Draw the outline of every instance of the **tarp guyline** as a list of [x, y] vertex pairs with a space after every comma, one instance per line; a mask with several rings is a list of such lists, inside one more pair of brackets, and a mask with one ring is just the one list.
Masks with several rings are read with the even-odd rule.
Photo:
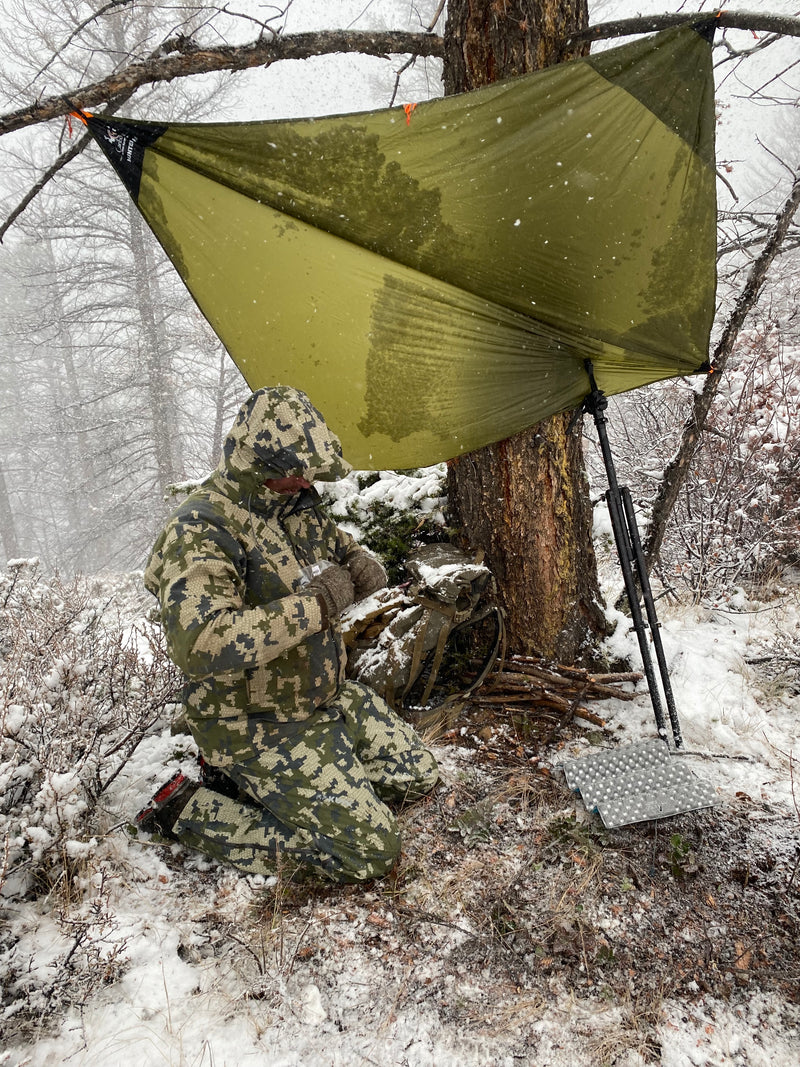
[[282, 382], [306, 390], [342, 439], [345, 454], [357, 469], [424, 466], [509, 436], [553, 413], [580, 405], [591, 388], [583, 363], [591, 359], [599, 390], [608, 395], [673, 376], [705, 371], [715, 292], [714, 93], [709, 40], [700, 24], [672, 29], [624, 46], [465, 94], [400, 108], [319, 119], [222, 124], [163, 124], [83, 116], [198, 304], [253, 389]]

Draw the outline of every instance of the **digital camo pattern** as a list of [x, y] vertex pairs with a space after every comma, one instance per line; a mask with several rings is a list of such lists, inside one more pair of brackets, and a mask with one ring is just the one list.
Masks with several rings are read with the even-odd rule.
[[228, 773], [252, 802], [239, 803], [203, 787], [197, 790], [175, 827], [183, 842], [256, 874], [272, 868], [279, 853], [341, 881], [376, 877], [390, 868], [400, 850], [396, 822], [379, 797], [414, 796], [433, 787], [437, 765], [412, 730], [366, 687], [345, 681], [346, 654], [338, 621], [324, 628], [317, 596], [304, 591], [302, 568], [321, 560], [354, 567], [366, 587], [382, 578], [372, 565], [363, 566], [366, 552], [328, 517], [313, 489], [287, 497], [264, 487], [265, 479], [296, 474], [307, 478], [338, 477], [347, 470], [337, 440], [301, 392], [285, 388], [257, 392], [243, 407], [226, 442], [218, 469], [175, 511], [157, 541], [145, 571], [145, 584], [159, 599], [162, 622], [171, 656], [187, 676], [184, 699], [187, 722], [206, 761]]
[[322, 630], [322, 614], [315, 595], [303, 592], [301, 568], [321, 559], [342, 564], [364, 551], [328, 517], [313, 489], [287, 498], [264, 487], [265, 478], [299, 474], [309, 479], [340, 476], [350, 468], [341, 457], [339, 443], [312, 405], [295, 389], [260, 390], [244, 405], [224, 445], [223, 456], [216, 471], [174, 513], [156, 543], [145, 571], [145, 585], [159, 598], [162, 620], [171, 656], [188, 678], [184, 696], [189, 721], [204, 717], [238, 719], [254, 711], [271, 713], [278, 722], [305, 717], [332, 698], [344, 678], [345, 653], [338, 625]]
[[258, 492], [265, 479], [296, 475], [303, 476], [310, 480], [335, 481], [345, 476], [352, 468], [343, 458], [340, 440], [327, 426], [322, 416], [305, 394], [289, 386], [257, 390], [243, 406], [224, 444], [222, 464], [238, 483]]
[[[237, 762], [226, 772], [253, 802], [231, 799], [202, 788], [196, 792], [174, 827], [181, 841], [249, 873], [272, 874], [278, 862], [310, 868], [337, 882], [359, 881], [383, 876], [392, 868], [401, 848], [396, 819], [384, 802], [415, 799], [431, 790], [438, 777], [437, 765], [414, 731], [366, 686], [348, 681], [334, 702], [301, 723], [278, 723], [257, 714], [249, 717], [247, 739], [237, 734], [223, 738], [219, 729], [206, 722], [197, 727], [200, 747], [222, 744], [224, 753], [237, 752]], [[222, 753], [216, 748], [209, 757], [214, 762]]]

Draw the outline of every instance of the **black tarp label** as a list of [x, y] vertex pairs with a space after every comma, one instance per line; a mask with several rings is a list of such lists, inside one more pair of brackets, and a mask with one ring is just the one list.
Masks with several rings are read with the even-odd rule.
[[138, 200], [140, 182], [145, 149], [154, 143], [168, 128], [164, 125], [131, 123], [121, 120], [110, 121], [93, 116], [88, 116], [88, 125], [95, 139], [128, 189], [135, 202]]

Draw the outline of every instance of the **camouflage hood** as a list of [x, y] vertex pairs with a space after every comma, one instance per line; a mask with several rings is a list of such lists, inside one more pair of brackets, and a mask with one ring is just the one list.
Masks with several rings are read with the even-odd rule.
[[321, 414], [311, 403], [305, 393], [288, 386], [262, 388], [255, 392], [242, 407], [225, 441], [218, 471], [247, 491], [258, 491], [266, 479], [299, 476], [311, 481], [335, 481], [345, 476], [352, 468], [343, 458], [340, 440], [327, 426]]

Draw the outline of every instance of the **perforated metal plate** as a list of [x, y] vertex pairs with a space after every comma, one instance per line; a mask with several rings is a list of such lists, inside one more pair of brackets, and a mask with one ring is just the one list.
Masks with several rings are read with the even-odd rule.
[[562, 765], [568, 784], [573, 790], [583, 792], [585, 787], [594, 779], [604, 779], [635, 770], [640, 770], [666, 763], [670, 759], [668, 745], [659, 739], [619, 747], [612, 750], [603, 750], [575, 760], [566, 762]]
[[714, 806], [717, 802], [716, 794], [712, 787], [697, 778], [680, 758], [671, 757], [669, 747], [660, 739], [600, 752], [562, 764], [568, 786], [581, 795], [588, 810], [597, 812], [606, 827], [612, 828]]

